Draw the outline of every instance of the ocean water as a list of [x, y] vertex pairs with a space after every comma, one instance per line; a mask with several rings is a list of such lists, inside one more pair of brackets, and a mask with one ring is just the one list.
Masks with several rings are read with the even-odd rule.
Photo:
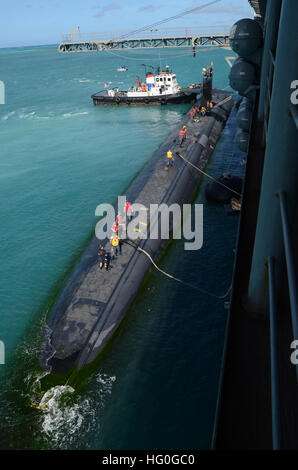
[[[170, 65], [175, 71], [179, 84], [183, 86], [200, 80], [202, 67], [214, 60], [214, 85], [219, 88], [227, 88], [229, 67], [224, 58], [232, 52], [213, 48], [200, 51], [194, 59], [188, 49], [129, 51], [114, 53], [59, 54], [55, 46], [0, 50], [0, 78], [6, 85], [6, 104], [0, 106], [0, 171], [1, 213], [0, 250], [1, 273], [0, 294], [0, 339], [5, 343], [6, 365], [0, 365], [0, 395], [1, 403], [0, 448], [122, 449], [145, 448], [206, 448], [210, 447], [227, 310], [223, 300], [201, 294], [153, 272], [112, 341], [90, 374], [77, 386], [65, 385], [65, 378], [50, 379], [38, 368], [38, 355], [47, 313], [59, 290], [61, 283], [93, 233], [96, 221], [94, 210], [99, 203], [115, 201], [190, 106], [186, 105], [136, 108], [93, 107], [90, 95], [104, 88], [104, 82], [125, 89], [144, 73], [144, 65]], [[231, 281], [238, 217], [227, 217], [224, 208], [206, 203], [204, 196], [204, 178], [196, 202], [204, 202], [204, 246], [197, 252], [184, 252], [183, 241], [174, 241], [161, 262], [163, 269], [208, 291], [220, 295], [227, 291]], [[208, 167], [209, 173], [217, 176], [226, 170], [241, 175], [240, 152], [225, 144], [233, 131], [233, 118], [225, 131]], [[124, 64], [130, 69], [125, 73], [117, 72], [117, 67]], [[44, 395], [42, 409], [34, 408]]]

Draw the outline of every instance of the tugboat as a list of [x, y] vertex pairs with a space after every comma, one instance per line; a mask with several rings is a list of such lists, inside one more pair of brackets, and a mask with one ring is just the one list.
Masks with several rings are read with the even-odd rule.
[[183, 89], [178, 86], [176, 76], [167, 65], [164, 70], [157, 69], [157, 75], [152, 72], [146, 73], [146, 82], [143, 84], [140, 78], [137, 79], [136, 86], [132, 87], [127, 91], [121, 91], [117, 88], [101, 91], [92, 95], [94, 105], [161, 105], [183, 103], [195, 101], [197, 94], [201, 92], [201, 84], [197, 85], [193, 84], [188, 88]]
[[117, 68], [118, 73], [119, 72], [123, 72], [128, 71], [128, 68], [125, 66], [121, 66]]

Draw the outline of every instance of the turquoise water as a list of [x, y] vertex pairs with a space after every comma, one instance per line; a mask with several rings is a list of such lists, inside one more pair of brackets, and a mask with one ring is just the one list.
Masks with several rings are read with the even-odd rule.
[[[38, 353], [49, 302], [53, 298], [61, 280], [80, 253], [95, 227], [95, 207], [102, 202], [113, 202], [142, 167], [177, 122], [188, 109], [188, 105], [163, 107], [127, 108], [105, 108], [93, 106], [90, 95], [102, 89], [105, 82], [125, 89], [144, 73], [143, 63], [156, 66], [169, 64], [175, 70], [179, 84], [183, 86], [200, 80], [201, 68], [213, 60], [215, 71], [214, 86], [226, 88], [229, 68], [223, 57], [231, 52], [214, 49], [200, 52], [195, 59], [188, 50], [155, 51], [147, 50], [113, 54], [105, 53], [59, 54], [55, 47], [0, 50], [0, 78], [6, 84], [6, 104], [0, 106], [1, 230], [0, 337], [6, 347], [6, 364], [1, 366], [2, 429], [6, 434], [1, 447], [24, 448], [207, 448], [210, 443], [226, 314], [222, 301], [206, 297], [161, 277], [154, 272], [99, 363], [79, 391], [64, 395], [62, 402], [56, 397], [51, 414], [27, 407], [42, 394], [41, 374], [37, 364]], [[182, 242], [175, 241], [162, 262], [163, 268], [202, 287], [222, 294], [230, 284], [238, 218], [227, 217], [222, 207], [210, 206], [205, 209], [204, 246], [198, 253], [184, 252]], [[240, 172], [239, 162], [233, 153], [224, 159], [216, 151], [208, 170], [217, 175], [228, 168]], [[117, 67], [125, 63], [129, 69], [126, 73], [117, 73]], [[197, 199], [204, 202], [203, 190]]]

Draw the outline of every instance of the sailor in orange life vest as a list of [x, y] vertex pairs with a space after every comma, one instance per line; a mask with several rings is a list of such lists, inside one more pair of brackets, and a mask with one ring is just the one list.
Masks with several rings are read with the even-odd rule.
[[124, 209], [125, 213], [126, 212], [128, 220], [130, 221], [132, 218], [133, 214], [132, 210], [132, 206], [130, 202], [127, 201], [125, 204]]
[[186, 138], [186, 126], [182, 126], [184, 127], [179, 131], [179, 135], [180, 145], [181, 147]]
[[192, 118], [194, 120], [198, 111], [198, 107], [195, 105], [194, 105], [191, 110], [190, 113], [190, 115]]
[[119, 224], [117, 225], [121, 225], [123, 222], [123, 220], [121, 214], [119, 213], [116, 217], [116, 222]]
[[111, 228], [113, 232], [117, 235], [118, 235], [119, 226], [117, 221], [115, 221], [112, 226]]
[[[116, 215], [116, 222], [118, 225], [118, 235], [119, 239], [122, 239], [124, 234], [125, 234], [125, 224], [122, 217], [121, 213], [118, 213], [117, 217]], [[121, 251], [121, 241], [120, 243], [120, 253]]]

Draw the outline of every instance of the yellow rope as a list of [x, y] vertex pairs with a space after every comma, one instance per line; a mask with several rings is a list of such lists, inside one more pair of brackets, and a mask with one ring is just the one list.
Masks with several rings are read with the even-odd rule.
[[[214, 294], [204, 290], [194, 285], [180, 279], [162, 270], [154, 261], [150, 254], [146, 251], [138, 246], [130, 245], [131, 246], [132, 246], [139, 251], [143, 253], [148, 257], [155, 268], [164, 275], [172, 279], [198, 291], [204, 294], [214, 297], [218, 299], [225, 299], [231, 290], [232, 286], [232, 283], [229, 288], [225, 294], [221, 296], [218, 296]], [[127, 244], [131, 244], [127, 241], [126, 242]]]

